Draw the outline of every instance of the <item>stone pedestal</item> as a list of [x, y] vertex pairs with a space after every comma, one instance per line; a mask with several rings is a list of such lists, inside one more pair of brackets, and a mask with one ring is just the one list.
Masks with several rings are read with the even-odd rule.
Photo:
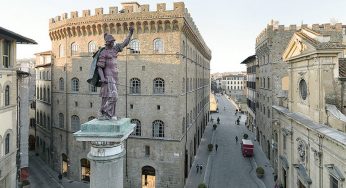
[[90, 175], [90, 188], [123, 188], [123, 157], [125, 154], [124, 146], [124, 142], [133, 131], [136, 124], [131, 124], [129, 118], [123, 118], [119, 120], [99, 120], [95, 119], [85, 123], [81, 125], [81, 130], [73, 134], [75, 135], [77, 141], [84, 141], [91, 142], [91, 148], [88, 154], [88, 158], [90, 161], [91, 166], [90, 167], [91, 174]]

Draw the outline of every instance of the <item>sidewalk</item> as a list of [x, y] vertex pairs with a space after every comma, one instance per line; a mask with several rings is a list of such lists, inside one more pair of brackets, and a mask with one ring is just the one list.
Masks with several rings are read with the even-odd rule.
[[[212, 131], [212, 122], [208, 122], [208, 124], [205, 129], [204, 133], [201, 139], [201, 142], [199, 146], [192, 166], [189, 173], [187, 181], [185, 185], [185, 188], [197, 188], [199, 184], [204, 182], [206, 184], [208, 183], [210, 175], [211, 161], [210, 163], [211, 158], [211, 154], [209, 154], [208, 147], [207, 147], [209, 143], [212, 143], [214, 136], [214, 131]], [[202, 172], [199, 170], [197, 174], [196, 164], [203, 165]]]

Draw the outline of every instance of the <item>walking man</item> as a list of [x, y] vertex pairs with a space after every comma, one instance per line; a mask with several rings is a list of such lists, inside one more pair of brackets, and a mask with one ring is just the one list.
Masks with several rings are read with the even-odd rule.
[[202, 173], [203, 166], [201, 165], [203, 164], [199, 165], [200, 169], [200, 173]]
[[218, 144], [215, 144], [215, 147], [217, 153], [218, 148]]
[[237, 136], [235, 137], [236, 143], [238, 143], [238, 137]]
[[197, 169], [196, 173], [200, 172], [199, 171], [199, 167], [200, 169], [198, 162], [196, 165], [196, 171]]
[[61, 171], [58, 175], [59, 183], [62, 183], [62, 176]]

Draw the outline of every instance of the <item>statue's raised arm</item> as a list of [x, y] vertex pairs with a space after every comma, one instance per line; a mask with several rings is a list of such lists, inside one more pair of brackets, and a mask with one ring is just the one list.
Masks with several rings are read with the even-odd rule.
[[129, 33], [125, 40], [121, 43], [117, 43], [114, 47], [118, 52], [122, 52], [123, 51], [123, 47], [124, 49], [129, 43], [131, 39], [132, 35], [134, 31], [134, 27], [133, 29], [132, 25], [129, 29]]

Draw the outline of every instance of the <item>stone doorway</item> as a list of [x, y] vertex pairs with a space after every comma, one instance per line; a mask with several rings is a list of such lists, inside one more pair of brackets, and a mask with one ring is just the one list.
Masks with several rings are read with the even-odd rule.
[[84, 181], [90, 182], [90, 161], [85, 158], [83, 158], [80, 160], [81, 168], [81, 180]]
[[142, 168], [142, 188], [155, 188], [155, 169], [153, 167], [149, 166], [145, 166], [143, 167]]

